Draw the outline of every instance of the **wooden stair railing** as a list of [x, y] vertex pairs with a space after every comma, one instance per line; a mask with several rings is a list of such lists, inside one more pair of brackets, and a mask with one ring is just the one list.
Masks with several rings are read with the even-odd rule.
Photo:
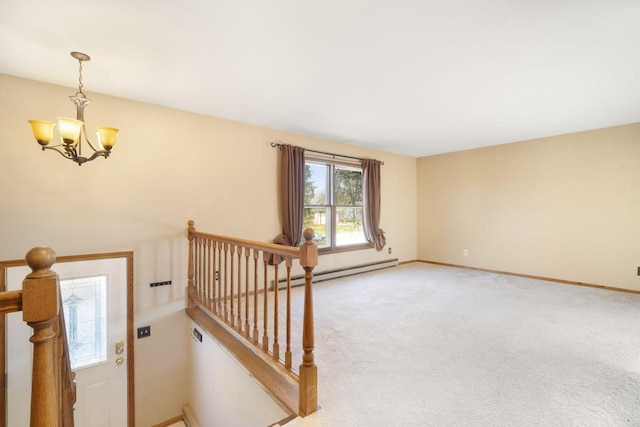
[[[312, 272], [318, 261], [317, 246], [312, 242], [313, 230], [308, 229], [304, 231], [305, 242], [298, 248], [215, 235], [196, 231], [193, 221], [189, 221], [187, 231], [189, 243], [188, 272], [188, 308], [198, 307], [233, 331], [242, 339], [264, 354], [298, 383], [298, 414], [305, 416], [317, 411], [317, 367], [314, 361], [314, 333], [312, 287]], [[305, 282], [300, 345], [302, 349], [301, 362], [297, 371], [293, 366], [292, 340], [297, 341], [299, 337], [292, 335], [291, 326], [293, 322], [292, 310], [291, 270], [294, 258], [298, 260], [305, 272]], [[278, 287], [281, 261], [286, 269], [286, 287], [282, 291], [284, 295], [280, 296]], [[284, 323], [284, 337], [281, 336], [280, 324]], [[284, 357], [280, 357], [283, 337]]]
[[71, 371], [58, 276], [50, 269], [56, 258], [55, 251], [46, 247], [35, 247], [26, 254], [26, 261], [32, 271], [23, 282], [22, 290], [4, 292], [0, 293], [0, 313], [23, 311], [23, 320], [35, 331], [30, 339], [33, 344], [33, 357], [30, 423], [30, 427], [73, 427], [73, 408], [76, 399], [74, 375]]

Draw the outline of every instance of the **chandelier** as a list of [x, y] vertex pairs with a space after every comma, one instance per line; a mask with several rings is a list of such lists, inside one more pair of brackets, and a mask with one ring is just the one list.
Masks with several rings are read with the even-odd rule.
[[[48, 149], [56, 151], [64, 157], [75, 162], [79, 165], [102, 156], [108, 158], [115, 143], [119, 129], [103, 126], [97, 126], [97, 150], [88, 138], [84, 120], [84, 109], [90, 102], [83, 92], [82, 73], [82, 62], [91, 60], [88, 55], [78, 52], [71, 52], [71, 56], [79, 61], [79, 81], [78, 92], [69, 98], [76, 106], [77, 114], [75, 119], [63, 117], [57, 117], [58, 129], [61, 144], [49, 146], [53, 136], [54, 122], [38, 120], [28, 120], [32, 127], [34, 137], [41, 146], [43, 151]], [[83, 137], [92, 152], [89, 157], [82, 156]]]

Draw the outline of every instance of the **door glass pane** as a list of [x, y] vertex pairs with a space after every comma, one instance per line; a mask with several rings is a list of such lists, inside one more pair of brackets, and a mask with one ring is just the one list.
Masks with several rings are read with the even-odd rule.
[[[320, 248], [330, 246], [331, 241], [330, 231], [331, 215], [329, 207], [305, 207], [304, 212], [303, 229], [310, 228], [314, 229], [315, 235], [312, 241]], [[304, 243], [304, 238], [300, 241]]]
[[357, 244], [366, 243], [366, 239], [364, 235], [362, 209], [361, 207], [336, 207], [336, 246], [354, 245]]
[[66, 279], [61, 279], [60, 283], [71, 364], [72, 370], [100, 363], [106, 361], [107, 345], [107, 275]]

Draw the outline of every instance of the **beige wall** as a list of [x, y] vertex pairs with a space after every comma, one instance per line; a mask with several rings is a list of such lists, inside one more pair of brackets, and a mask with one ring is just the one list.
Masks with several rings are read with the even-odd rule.
[[[640, 262], [640, 124], [629, 125], [422, 158], [418, 159], [418, 255], [419, 259], [631, 289], [640, 290], [640, 278], [636, 275]], [[463, 249], [468, 249], [468, 256], [463, 255]]]
[[[199, 230], [263, 241], [270, 240], [280, 232], [276, 200], [277, 179], [276, 174], [277, 152], [268, 142], [279, 141], [342, 154], [377, 158], [383, 161], [381, 226], [387, 233], [388, 246], [393, 247], [393, 254], [366, 250], [320, 257], [320, 268], [331, 268], [396, 257], [402, 261], [417, 259], [416, 228], [416, 159], [169, 109], [87, 92], [93, 103], [85, 110], [89, 131], [99, 124], [122, 128], [111, 159], [99, 159], [80, 167], [52, 152], [42, 152], [31, 135], [26, 119], [37, 118], [53, 120], [58, 115], [75, 116], [75, 107], [67, 98], [77, 90], [0, 75], [0, 260], [20, 259], [32, 246], [49, 245], [60, 255], [134, 250], [136, 326], [152, 325], [151, 337], [136, 341], [136, 392], [138, 425], [145, 426], [177, 415], [188, 398], [188, 361], [185, 317], [181, 314], [186, 280], [186, 222], [194, 219]], [[149, 288], [149, 282], [173, 280], [173, 286]]]

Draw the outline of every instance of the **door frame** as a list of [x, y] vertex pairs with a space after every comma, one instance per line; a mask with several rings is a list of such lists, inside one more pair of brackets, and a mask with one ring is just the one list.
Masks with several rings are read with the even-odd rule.
[[[87, 261], [118, 258], [125, 258], [127, 275], [126, 307], [127, 375], [127, 427], [135, 427], [135, 419], [134, 348], [134, 308], [133, 301], [134, 297], [133, 288], [133, 251], [116, 252], [65, 256], [56, 257], [56, 261], [52, 267], [55, 272], [55, 265], [63, 262]], [[0, 314], [0, 422], [0, 427], [7, 427], [7, 385], [6, 381], [7, 373], [6, 322], [5, 318], [6, 314]], [[0, 291], [6, 291], [7, 268], [27, 266], [25, 259], [22, 260], [0, 261]]]

